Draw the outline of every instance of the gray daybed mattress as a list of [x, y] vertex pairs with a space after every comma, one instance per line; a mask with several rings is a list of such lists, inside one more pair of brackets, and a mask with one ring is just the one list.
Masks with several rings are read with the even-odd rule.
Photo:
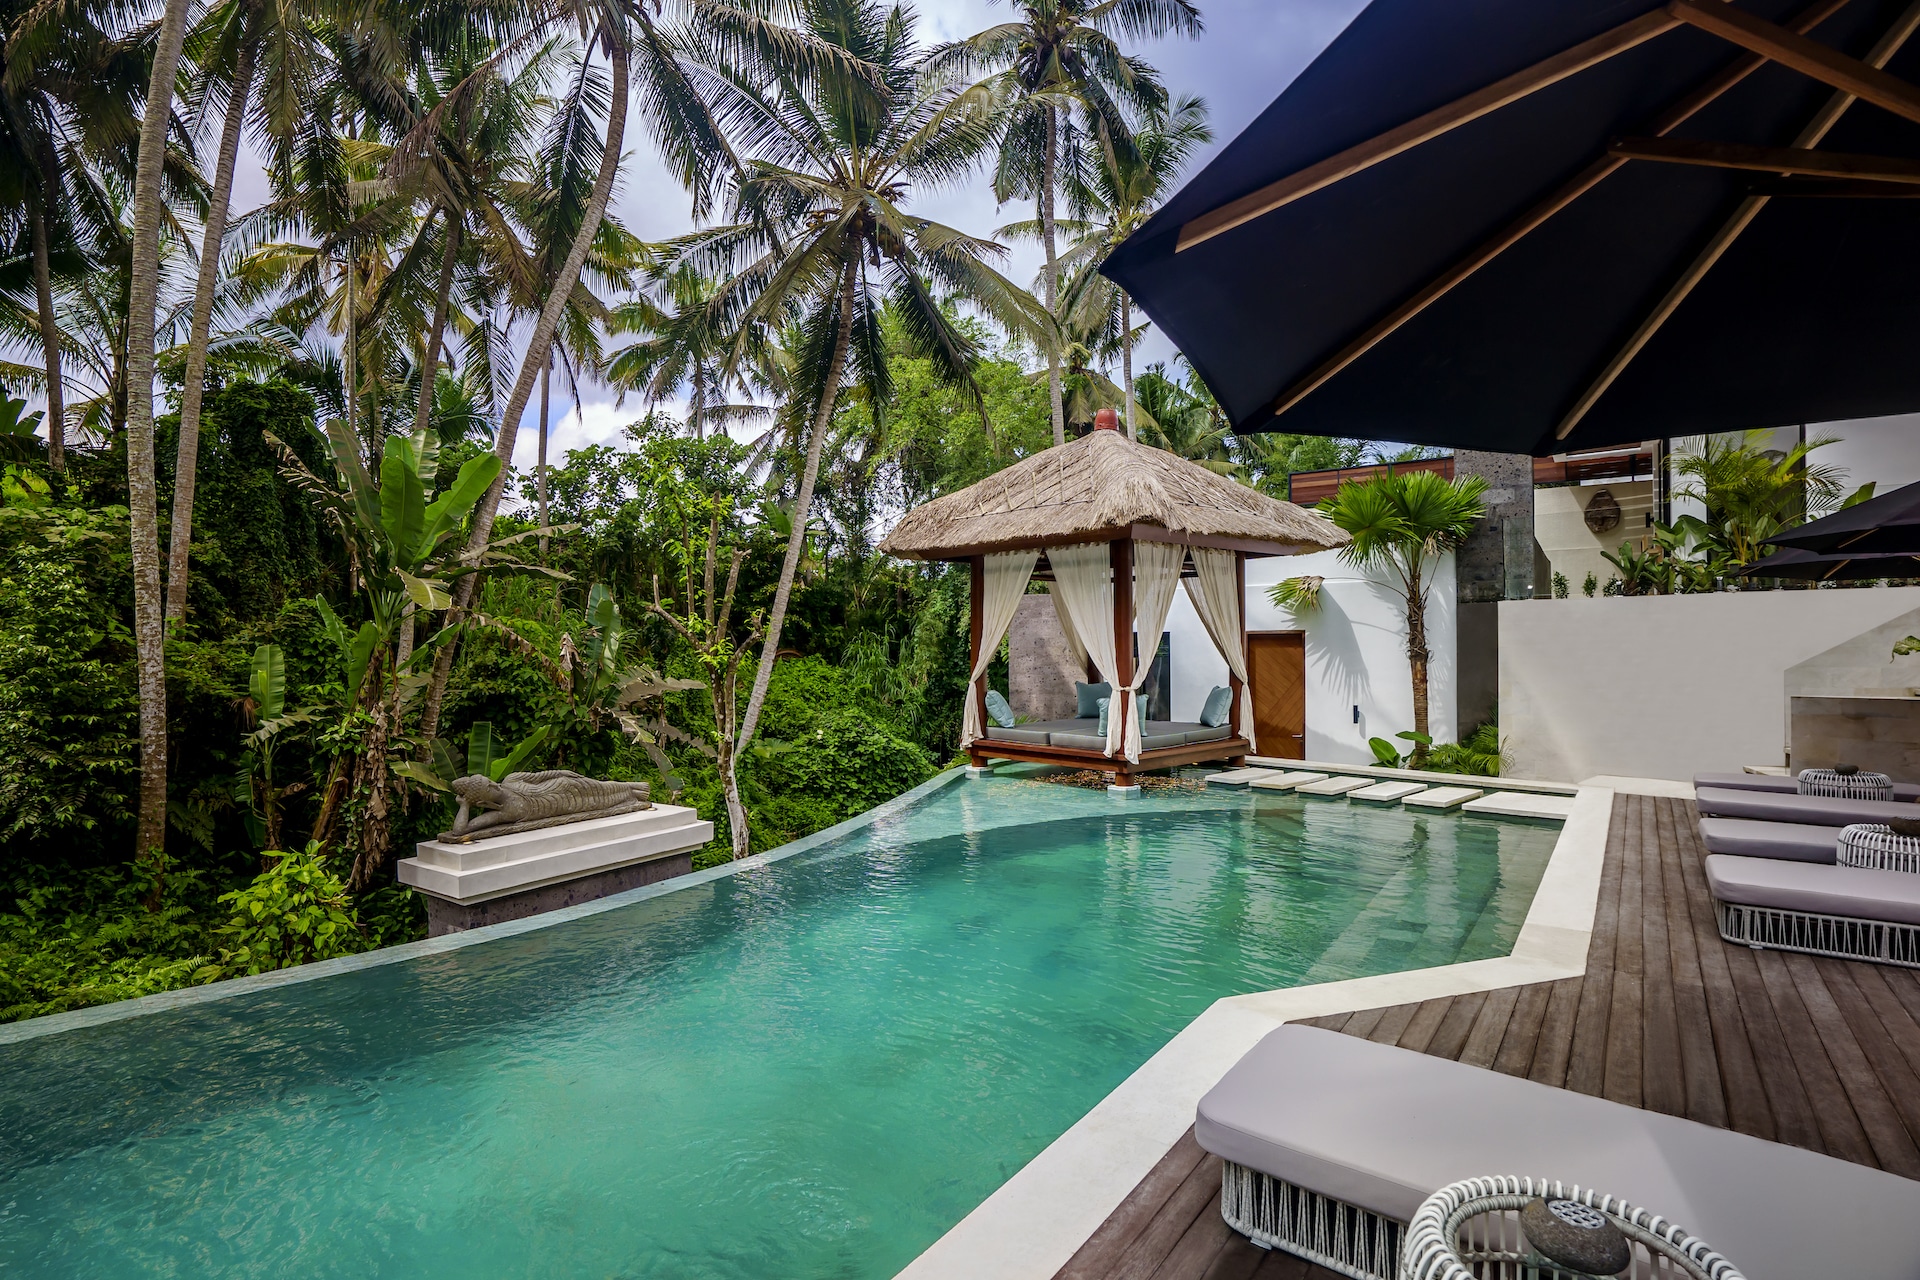
[[1816, 863], [1834, 864], [1837, 857], [1840, 827], [1728, 818], [1700, 818], [1698, 825], [1703, 844], [1710, 854]]
[[1500, 1172], [1548, 1177], [1611, 1193], [1666, 1217], [1712, 1245], [1753, 1280], [1800, 1280], [1821, 1275], [1864, 1280], [1913, 1280], [1920, 1271], [1920, 1183], [1824, 1155], [1326, 1030], [1289, 1024], [1264, 1037], [1200, 1102], [1194, 1132], [1200, 1146], [1230, 1161], [1404, 1223], [1428, 1194], [1457, 1179]]
[[[1047, 745], [1100, 752], [1105, 750], [1106, 740], [1097, 731], [1097, 721], [1093, 717], [1022, 724], [1011, 728], [989, 725], [983, 735], [983, 741], [1033, 745]], [[1162, 749], [1226, 739], [1233, 735], [1228, 725], [1210, 727], [1198, 723], [1147, 721], [1142, 741], [1143, 750]]]
[[[1920, 926], [1920, 876], [1905, 872], [1715, 854], [1705, 859], [1705, 869], [1713, 897], [1721, 902], [1786, 911]], [[1916, 1254], [1914, 1272], [1920, 1275], [1920, 1254]]]
[[1893, 818], [1920, 818], [1920, 807], [1911, 802], [1863, 800], [1712, 788], [1703, 788], [1696, 792], [1696, 808], [1701, 816], [1737, 818], [1841, 827], [1849, 824], [1885, 822]]
[[1058, 732], [1090, 732], [1097, 722], [1091, 718], [1026, 723], [1009, 728], [989, 725], [983, 735], [986, 740], [1035, 745], [1047, 745], [1051, 734]]
[[[1750, 791], [1785, 794], [1797, 794], [1798, 781], [1792, 777], [1738, 773], [1703, 773], [1694, 775], [1693, 783], [1697, 790], [1701, 788]], [[1895, 801], [1920, 801], [1920, 784], [1895, 782], [1892, 787]]]

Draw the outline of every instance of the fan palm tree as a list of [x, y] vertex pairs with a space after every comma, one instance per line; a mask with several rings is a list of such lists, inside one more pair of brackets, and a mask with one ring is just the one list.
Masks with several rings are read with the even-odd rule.
[[908, 349], [984, 404], [972, 373], [977, 346], [936, 297], [936, 289], [978, 307], [1013, 332], [1039, 335], [1048, 325], [1035, 299], [989, 266], [1004, 249], [903, 210], [913, 188], [956, 180], [974, 167], [994, 144], [1001, 104], [994, 86], [936, 85], [913, 35], [911, 10], [867, 0], [811, 0], [796, 14], [803, 32], [844, 52], [845, 58], [801, 75], [778, 57], [703, 60], [699, 82], [737, 138], [742, 168], [722, 179], [731, 223], [692, 234], [668, 246], [673, 259], [728, 281], [714, 308], [717, 322], [739, 335], [727, 369], [739, 368], [752, 334], [798, 316], [801, 336], [793, 392], [810, 417], [788, 540], [756, 676], [740, 729], [740, 743], [751, 743], [763, 705], [803, 547], [824, 441], [850, 371], [874, 413], [883, 413], [891, 397], [881, 310], [891, 306]]
[[[1196, 4], [1183, 0], [1014, 0], [1015, 18], [935, 50], [929, 65], [936, 74], [988, 75], [982, 83], [1009, 105], [993, 187], [998, 199], [1034, 198], [1044, 251], [1043, 296], [1050, 313], [1058, 314], [1060, 270], [1055, 223], [1062, 162], [1077, 163], [1083, 152], [1073, 128], [1074, 105], [1119, 147], [1127, 147], [1126, 107], [1144, 111], [1165, 107], [1165, 94], [1150, 66], [1123, 53], [1116, 41], [1178, 34], [1196, 38], [1204, 26]], [[1065, 441], [1065, 427], [1060, 354], [1049, 346], [1049, 388], [1056, 444]]]
[[[1346, 482], [1318, 507], [1321, 514], [1351, 536], [1340, 557], [1355, 568], [1392, 576], [1404, 599], [1414, 719], [1412, 764], [1417, 768], [1424, 762], [1431, 742], [1429, 712], [1429, 662], [1425, 613], [1432, 572], [1439, 557], [1464, 541], [1485, 513], [1486, 479], [1468, 475], [1449, 481], [1430, 471], [1390, 474], [1363, 482]], [[1288, 579], [1269, 589], [1270, 598], [1282, 608], [1307, 607], [1311, 593], [1301, 591], [1299, 579]]]

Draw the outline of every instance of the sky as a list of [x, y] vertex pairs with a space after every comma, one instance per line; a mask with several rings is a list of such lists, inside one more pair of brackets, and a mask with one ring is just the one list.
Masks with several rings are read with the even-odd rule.
[[[1261, 112], [1364, 6], [1364, 0], [1199, 0], [1206, 29], [1198, 39], [1167, 39], [1128, 47], [1158, 68], [1170, 94], [1196, 93], [1208, 103], [1215, 141], [1192, 162], [1195, 172]], [[626, 227], [645, 240], [663, 239], [693, 229], [688, 195], [666, 172], [643, 132], [631, 129], [613, 209]], [[644, 405], [631, 394], [619, 405], [613, 389], [583, 384], [577, 405], [556, 378], [549, 414], [549, 457], [557, 461], [570, 448], [619, 442], [623, 427], [644, 415]], [[984, 172], [952, 186], [915, 193], [909, 208], [976, 236], [1033, 214], [1020, 204], [997, 208]], [[1011, 11], [1003, 0], [920, 0], [920, 38], [927, 44], [962, 37], [1008, 19]], [[244, 156], [236, 171], [233, 205], [236, 214], [263, 204], [269, 195], [258, 159]], [[1001, 269], [1017, 282], [1032, 285], [1042, 257], [1038, 246], [1016, 245]], [[537, 389], [517, 437], [515, 463], [522, 469], [532, 468], [537, 447]], [[1136, 355], [1136, 368], [1173, 357], [1173, 347], [1152, 329]]]

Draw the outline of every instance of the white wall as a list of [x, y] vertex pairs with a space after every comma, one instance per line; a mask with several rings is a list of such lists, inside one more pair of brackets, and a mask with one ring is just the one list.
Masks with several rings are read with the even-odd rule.
[[1846, 489], [1849, 493], [1868, 481], [1876, 482], [1876, 495], [1920, 481], [1920, 413], [1878, 418], [1808, 425], [1807, 438], [1838, 437], [1838, 442], [1815, 451], [1812, 457], [1815, 464], [1837, 466], [1847, 473]]
[[1686, 780], [1699, 771], [1736, 771], [1748, 764], [1780, 765], [1785, 755], [1787, 669], [1920, 607], [1920, 588], [1878, 588], [1502, 602], [1498, 607], [1500, 635], [1500, 725], [1514, 759], [1513, 776], [1568, 781], [1609, 774]]
[[[1570, 595], [1581, 595], [1584, 580], [1590, 572], [1596, 578], [1596, 594], [1617, 571], [1605, 554], [1616, 554], [1623, 542], [1643, 547], [1649, 534], [1648, 516], [1653, 513], [1654, 497], [1652, 481], [1611, 481], [1535, 489], [1535, 538], [1554, 571], [1567, 577]], [[1621, 509], [1620, 523], [1604, 534], [1595, 534], [1586, 522], [1587, 505], [1601, 492], [1609, 493]]]
[[[1307, 758], [1337, 763], [1372, 763], [1366, 739], [1412, 729], [1412, 698], [1401, 595], [1385, 582], [1363, 578], [1332, 553], [1247, 561], [1247, 629], [1305, 631]], [[1169, 615], [1172, 714], [1176, 720], [1195, 720], [1208, 691], [1227, 682], [1227, 668], [1204, 631], [1183, 588]], [[1431, 655], [1429, 701], [1432, 734], [1437, 742], [1455, 741], [1455, 579], [1451, 554], [1437, 564], [1429, 591], [1427, 615]], [[1269, 602], [1266, 588], [1284, 578], [1315, 574], [1325, 578], [1319, 609], [1297, 619]], [[1359, 723], [1354, 723], [1353, 706], [1360, 707]]]

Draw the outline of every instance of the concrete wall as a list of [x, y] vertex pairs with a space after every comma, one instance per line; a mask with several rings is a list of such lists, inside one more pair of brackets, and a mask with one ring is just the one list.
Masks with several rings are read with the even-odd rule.
[[1503, 602], [1499, 606], [1501, 731], [1514, 757], [1514, 776], [1573, 781], [1603, 773], [1685, 780], [1697, 772], [1737, 770], [1748, 764], [1782, 764], [1786, 752], [1788, 671], [1837, 646], [1920, 609], [1920, 587]]
[[[1388, 584], [1360, 576], [1333, 553], [1252, 560], [1247, 565], [1247, 629], [1305, 631], [1307, 758], [1331, 762], [1372, 763], [1366, 739], [1412, 728], [1412, 699], [1401, 598]], [[1195, 720], [1208, 691], [1227, 682], [1227, 670], [1200, 623], [1183, 588], [1169, 613], [1172, 713], [1175, 720]], [[1439, 743], [1456, 740], [1455, 568], [1449, 555], [1435, 567], [1427, 608], [1431, 661], [1429, 701], [1432, 734]], [[1265, 589], [1283, 578], [1316, 574], [1325, 578], [1319, 610], [1297, 618], [1270, 603]]]
[[[1617, 571], [1604, 555], [1617, 552], [1622, 543], [1645, 544], [1649, 531], [1647, 518], [1653, 511], [1655, 499], [1652, 481], [1612, 481], [1538, 489], [1535, 494], [1535, 535], [1549, 562], [1551, 571], [1566, 575], [1570, 596], [1579, 596], [1587, 573], [1596, 576], [1596, 594]], [[1587, 507], [1602, 492], [1609, 494], [1621, 509], [1620, 523], [1604, 534], [1595, 534], [1586, 522]]]
[[1073, 682], [1086, 680], [1084, 668], [1075, 667], [1050, 594], [1030, 593], [1022, 598], [1008, 632], [1008, 699], [1016, 714], [1037, 721], [1071, 718], [1078, 714]]

